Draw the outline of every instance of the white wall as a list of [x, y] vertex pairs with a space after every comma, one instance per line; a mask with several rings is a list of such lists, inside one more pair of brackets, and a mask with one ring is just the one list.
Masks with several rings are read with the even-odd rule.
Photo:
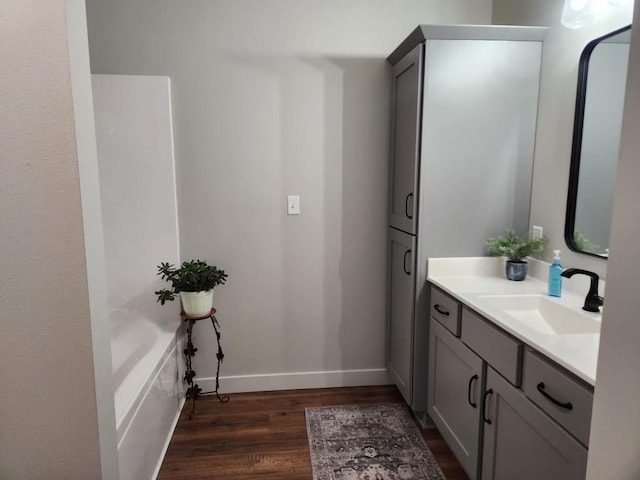
[[[638, 246], [640, 242], [640, 223], [638, 217], [640, 170], [638, 159], [640, 140], [638, 133], [640, 126], [640, 35], [633, 29], [620, 153], [614, 203], [611, 242], [611, 254], [608, 265], [607, 298], [602, 327], [590, 446], [590, 452], [587, 475], [587, 479], [633, 480], [640, 477], [640, 458], [637, 453], [640, 442], [640, 409], [640, 377], [637, 372], [640, 361], [640, 304], [637, 299], [640, 288], [640, 263], [638, 259]], [[640, 9], [635, 9], [634, 24], [640, 24]]]
[[108, 415], [96, 395], [96, 389], [103, 393], [104, 384], [98, 376], [100, 361], [95, 364], [85, 254], [78, 168], [78, 157], [70, 72], [76, 68], [70, 50], [76, 48], [77, 18], [65, 18], [65, 2], [61, 0], [46, 2], [2, 0], [0, 20], [0, 55], [2, 67], [0, 78], [0, 119], [0, 156], [3, 160], [0, 193], [0, 239], [3, 273], [0, 279], [0, 332], [0, 425], [0, 477], [15, 479], [52, 478], [102, 478], [101, 461], [108, 457], [107, 449], [101, 450], [102, 434], [97, 427]]
[[549, 245], [543, 259], [551, 261], [554, 249], [562, 250], [562, 262], [565, 267], [581, 267], [596, 272], [604, 277], [606, 273], [606, 261], [569, 251], [564, 239], [564, 229], [577, 83], [578, 63], [581, 52], [589, 41], [604, 34], [631, 23], [631, 7], [609, 8], [591, 25], [579, 30], [574, 30], [563, 27], [560, 21], [564, 0], [540, 0], [533, 2], [526, 0], [494, 0], [493, 22], [497, 24], [513, 24], [549, 26], [550, 30], [544, 44], [543, 51], [536, 145], [535, 150], [530, 224], [544, 227], [544, 232], [549, 238]]
[[[224, 356], [222, 388], [228, 391], [384, 381], [385, 243], [386, 236], [389, 94], [390, 80], [385, 58], [418, 23], [491, 23], [491, 0], [408, 0], [401, 3], [390, 0], [311, 1], [269, 0], [176, 2], [165, 0], [87, 1], [93, 73], [161, 74], [172, 77], [182, 258], [207, 258], [230, 274], [228, 284], [217, 289], [214, 298], [222, 328]], [[201, 324], [195, 333], [200, 350], [193, 362], [199, 377], [214, 377], [216, 359], [209, 325]], [[286, 195], [301, 195], [301, 216], [286, 216]], [[326, 372], [320, 375], [259, 377], [266, 374]]]

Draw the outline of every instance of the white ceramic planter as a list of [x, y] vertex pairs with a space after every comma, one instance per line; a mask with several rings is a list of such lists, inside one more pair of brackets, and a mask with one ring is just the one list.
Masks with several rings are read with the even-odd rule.
[[187, 315], [196, 316], [208, 314], [211, 311], [213, 303], [213, 289], [208, 291], [192, 292], [179, 292], [182, 304], [182, 308]]

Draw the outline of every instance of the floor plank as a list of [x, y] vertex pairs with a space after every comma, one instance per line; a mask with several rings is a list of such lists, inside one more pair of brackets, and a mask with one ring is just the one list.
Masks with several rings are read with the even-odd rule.
[[[158, 480], [209, 479], [226, 480], [276, 480], [306, 480], [312, 478], [304, 410], [307, 407], [355, 404], [388, 403], [401, 403], [403, 399], [395, 386], [372, 386], [232, 394], [228, 403], [219, 403], [215, 396], [200, 397], [196, 404], [196, 413], [191, 421], [187, 417], [191, 407], [190, 401], [185, 405], [158, 476]], [[436, 429], [426, 429], [421, 432], [448, 480], [469, 480]]]

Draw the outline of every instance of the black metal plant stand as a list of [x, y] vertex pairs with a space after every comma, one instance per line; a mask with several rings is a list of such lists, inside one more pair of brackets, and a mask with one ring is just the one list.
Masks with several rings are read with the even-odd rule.
[[[187, 344], [184, 350], [186, 365], [184, 380], [189, 386], [186, 392], [186, 400], [192, 400], [192, 407], [188, 417], [189, 421], [193, 418], [195, 411], [195, 403], [198, 397], [206, 395], [215, 394], [221, 403], [225, 403], [229, 401], [229, 397], [226, 395], [221, 396], [219, 393], [219, 378], [220, 366], [224, 357], [220, 341], [221, 337], [219, 324], [215, 316], [216, 310], [214, 307], [209, 313], [199, 316], [189, 316], [185, 312], [181, 312], [181, 316], [183, 320], [188, 322], [187, 333]], [[196, 374], [192, 367], [192, 359], [197, 351], [192, 342], [192, 330], [194, 325], [198, 320], [210, 318], [216, 335], [218, 350], [216, 355], [217, 359], [217, 368], [216, 375], [215, 390], [211, 391], [202, 391], [198, 384], [194, 384], [193, 380]]]

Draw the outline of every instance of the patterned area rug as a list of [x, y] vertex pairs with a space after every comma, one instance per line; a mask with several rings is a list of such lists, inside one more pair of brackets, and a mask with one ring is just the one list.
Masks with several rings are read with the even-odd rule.
[[305, 412], [314, 480], [446, 480], [431, 452], [426, 445], [406, 406], [399, 404], [387, 405], [363, 405], [313, 408], [306, 408]]

